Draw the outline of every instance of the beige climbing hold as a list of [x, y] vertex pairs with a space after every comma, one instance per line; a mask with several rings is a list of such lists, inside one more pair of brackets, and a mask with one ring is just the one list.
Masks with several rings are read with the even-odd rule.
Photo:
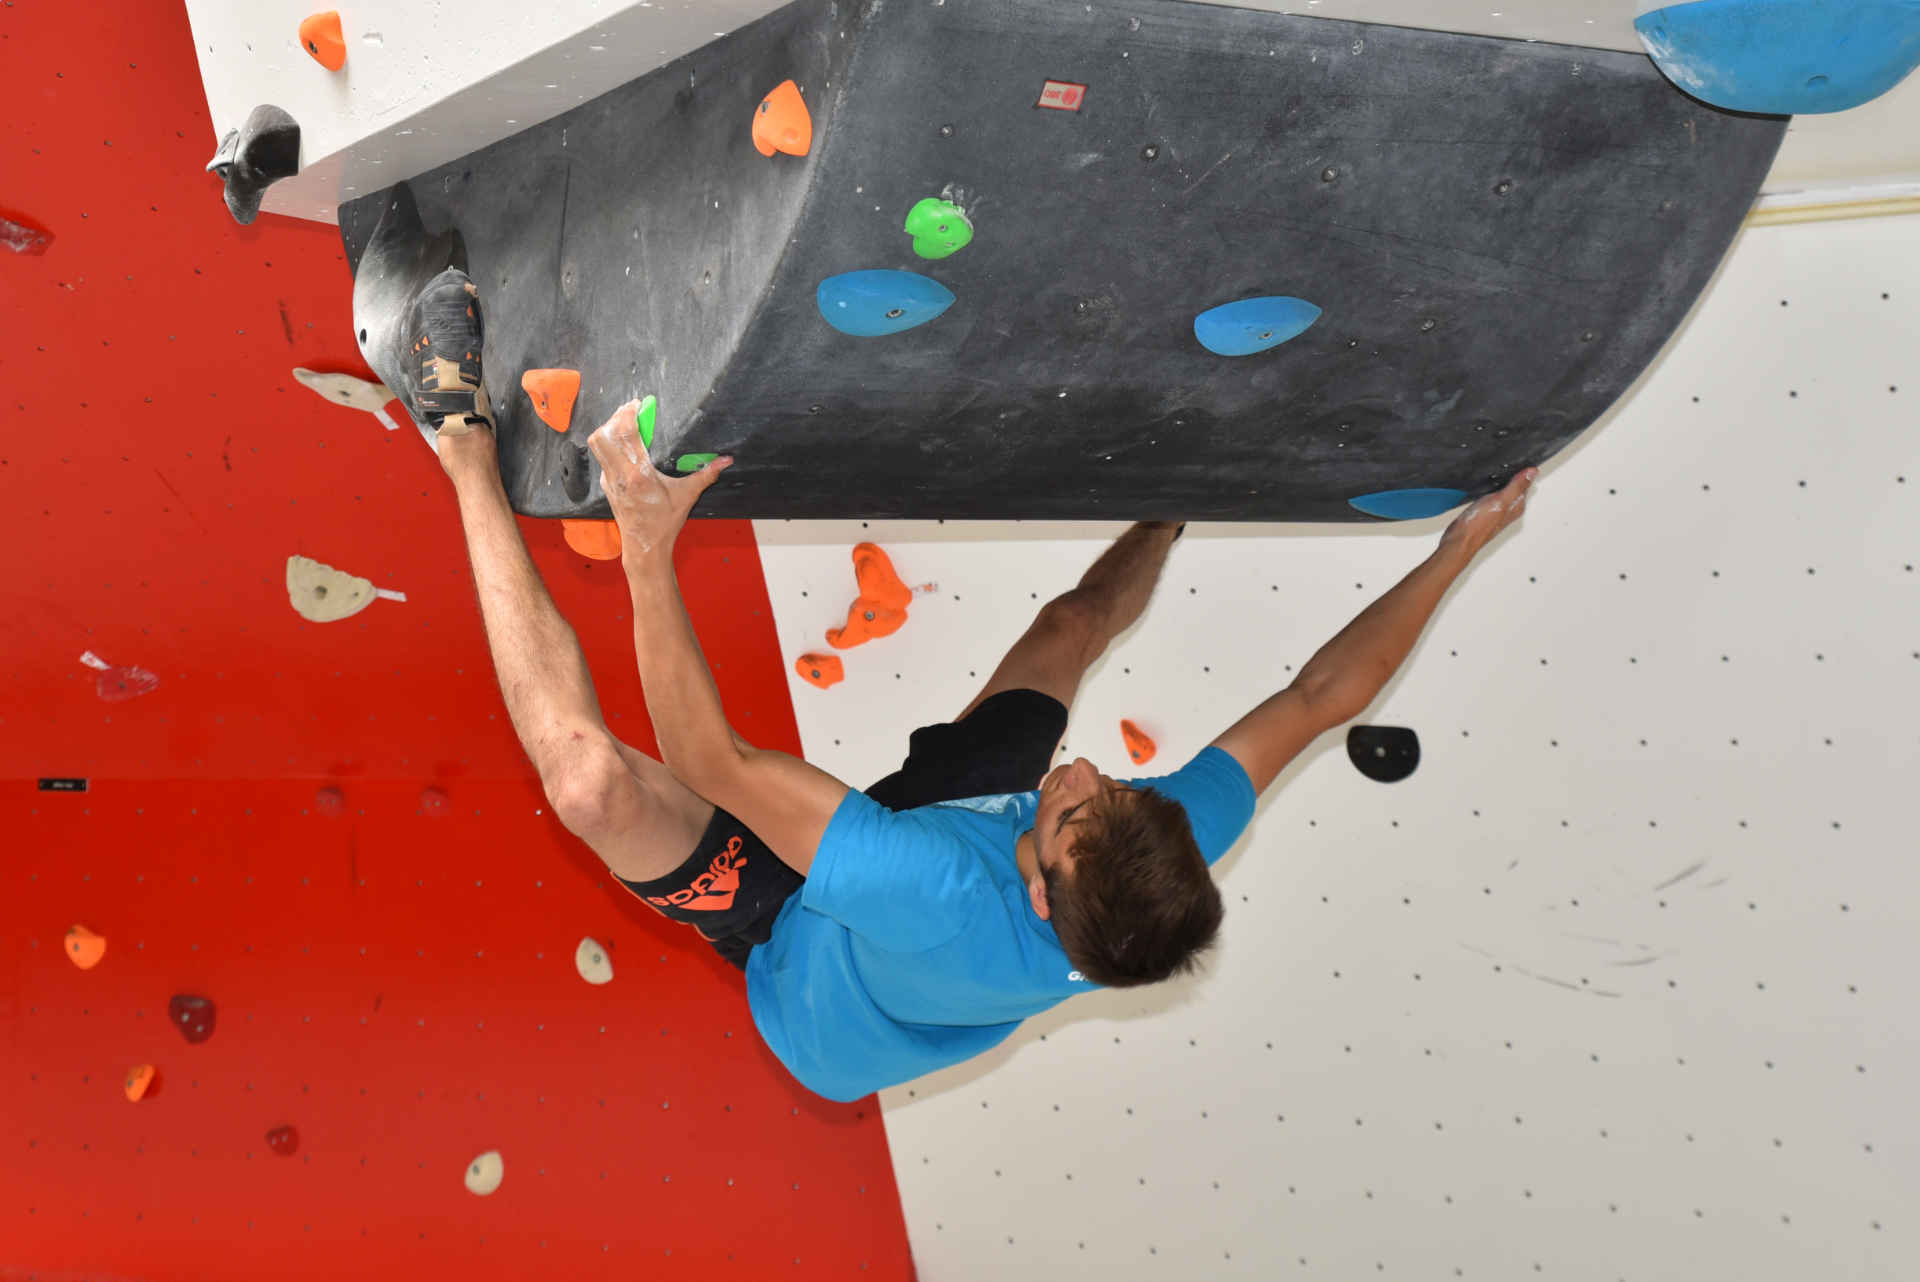
[[605, 948], [590, 936], [582, 939], [576, 951], [576, 968], [583, 979], [590, 984], [599, 985], [609, 983], [613, 977], [613, 970]]
[[501, 1154], [496, 1151], [490, 1151], [475, 1158], [466, 1169], [465, 1182], [468, 1191], [478, 1196], [487, 1196], [498, 1190], [504, 1178], [504, 1164]]
[[389, 430], [397, 430], [399, 425], [385, 411], [385, 406], [397, 397], [382, 383], [368, 381], [345, 373], [324, 373], [296, 367], [292, 372], [296, 380], [329, 402], [373, 414]]
[[369, 580], [351, 575], [302, 556], [289, 556], [287, 566], [287, 588], [293, 608], [304, 617], [315, 622], [334, 622], [351, 616], [363, 609], [377, 597], [404, 602], [404, 593], [376, 588]]

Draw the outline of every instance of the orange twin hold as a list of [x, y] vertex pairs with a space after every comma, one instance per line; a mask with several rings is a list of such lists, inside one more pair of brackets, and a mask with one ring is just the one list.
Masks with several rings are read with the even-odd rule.
[[66, 951], [70, 959], [82, 970], [90, 970], [102, 961], [107, 945], [107, 939], [76, 923], [68, 932], [66, 938]]
[[818, 688], [826, 689], [844, 680], [844, 667], [841, 659], [836, 656], [818, 653], [808, 653], [800, 657], [795, 664], [796, 671], [802, 678]]
[[1131, 760], [1136, 765], [1145, 765], [1153, 759], [1157, 752], [1157, 744], [1132, 720], [1123, 719], [1120, 724], [1122, 735]]
[[588, 520], [562, 519], [563, 536], [568, 546], [581, 555], [598, 560], [618, 560], [622, 553], [622, 542], [617, 523], [610, 520]]
[[801, 157], [809, 153], [812, 139], [812, 123], [810, 113], [795, 82], [789, 78], [766, 95], [756, 109], [752, 126], [752, 138], [757, 151], [770, 158], [778, 151]]
[[324, 67], [332, 72], [344, 68], [347, 53], [339, 11], [325, 11], [310, 15], [299, 25], [299, 37], [302, 47]]
[[907, 608], [913, 593], [898, 576], [884, 550], [869, 542], [858, 545], [852, 550], [859, 596], [850, 606], [846, 626], [826, 632], [827, 642], [837, 649], [847, 649], [896, 632], [907, 621]]
[[569, 430], [572, 413], [581, 382], [579, 371], [564, 369], [533, 369], [522, 373], [521, 385], [531, 399], [534, 409], [543, 422], [558, 432], [564, 433]]

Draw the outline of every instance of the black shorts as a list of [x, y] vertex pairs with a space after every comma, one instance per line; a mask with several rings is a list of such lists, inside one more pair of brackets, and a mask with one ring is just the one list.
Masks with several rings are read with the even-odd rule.
[[[1056, 698], [1023, 688], [994, 695], [960, 721], [923, 727], [911, 733], [908, 756], [900, 769], [864, 791], [869, 799], [898, 812], [943, 801], [1035, 790], [1050, 768], [1067, 725], [1068, 711]], [[683, 865], [670, 876], [647, 882], [621, 882], [664, 916], [695, 927], [725, 959], [744, 970], [751, 948], [770, 939], [774, 919], [805, 881], [733, 815], [717, 807], [705, 833]]]

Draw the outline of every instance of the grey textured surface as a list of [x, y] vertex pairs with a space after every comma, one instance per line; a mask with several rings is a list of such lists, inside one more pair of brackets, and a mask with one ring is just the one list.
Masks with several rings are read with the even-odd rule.
[[[731, 452], [739, 460], [701, 505], [704, 516], [1365, 520], [1346, 499], [1384, 489], [1449, 486], [1477, 495], [1560, 450], [1612, 404], [1671, 336], [1727, 251], [1785, 133], [1785, 119], [1722, 113], [1677, 93], [1643, 56], [1146, 0], [1086, 8], [1037, 0], [876, 6], [853, 13], [805, 0], [656, 73], [413, 183], [427, 229], [460, 228], [488, 309], [488, 383], [499, 411], [508, 494], [530, 516], [606, 516], [584, 438], [629, 395], [660, 395], [659, 462], [689, 451]], [[959, 301], [934, 323], [887, 338], [853, 339], [824, 324], [813, 297], [822, 277], [867, 268], [915, 270], [947, 284]], [[1246, 358], [1215, 357], [1193, 339], [1192, 316], [1225, 301], [1294, 294], [1326, 309], [1313, 329], [1275, 350]], [[811, 156], [763, 158], [750, 146], [750, 112], [767, 89], [794, 77], [815, 114]], [[939, 263], [916, 259], [900, 224], [915, 200], [945, 192], [969, 209], [974, 243]], [[543, 365], [582, 370], [574, 428], [564, 439], [539, 423], [518, 388], [519, 371]], [[341, 207], [342, 234], [355, 266], [388, 193]], [[1081, 112], [1036, 109], [1046, 79], [1087, 84]]]

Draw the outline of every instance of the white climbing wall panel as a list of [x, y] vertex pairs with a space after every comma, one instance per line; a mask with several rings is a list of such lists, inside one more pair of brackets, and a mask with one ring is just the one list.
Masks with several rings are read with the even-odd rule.
[[[531, 6], [506, 0], [405, 0], [338, 5], [349, 54], [344, 70], [329, 72], [308, 56], [296, 41], [299, 23], [325, 0], [186, 0], [213, 126], [206, 153], [257, 104], [267, 101], [287, 109], [303, 127], [302, 172], [269, 188], [262, 207], [269, 212], [333, 223], [338, 203], [421, 173], [528, 128], [665, 64], [782, 6], [780, 0], [557, 0]], [[1842, 115], [1796, 118], [1764, 190], [1769, 193], [1901, 184], [1900, 196], [1920, 182], [1920, 78], [1912, 78], [1880, 99]], [[1550, 0], [1502, 10], [1471, 0], [1232, 0], [1233, 7], [1296, 12], [1309, 16], [1640, 52], [1632, 7], [1613, 0]], [[1061, 72], [1096, 81], [1094, 72]]]
[[[884, 1094], [890, 1138], [922, 1282], [999, 1278], [1226, 1279], [1910, 1279], [1920, 1275], [1920, 1117], [1911, 1100], [1920, 1072], [1920, 870], [1913, 814], [1920, 716], [1920, 217], [1749, 230], [1684, 332], [1620, 410], [1549, 467], [1525, 519], [1456, 589], [1401, 676], [1363, 720], [1417, 730], [1424, 761], [1404, 783], [1368, 782], [1332, 735], [1269, 793], [1248, 836], [1218, 869], [1228, 908], [1222, 948], [1206, 978], [1139, 992], [1090, 994], [1032, 1022], [995, 1054]], [[957, 714], [1043, 599], [1070, 586], [1118, 526], [762, 522], [757, 529], [786, 658], [818, 648], [853, 596], [850, 545], [875, 538], [909, 582], [938, 581], [897, 635], [845, 653], [847, 681], [826, 693], [790, 678], [808, 756], [859, 786], [896, 767], [911, 726]], [[1433, 546], [1442, 522], [1409, 527], [1193, 527], [1174, 552], [1154, 605], [1082, 689], [1066, 749], [1126, 775], [1118, 719], [1141, 721], [1172, 770], [1261, 697]]]

